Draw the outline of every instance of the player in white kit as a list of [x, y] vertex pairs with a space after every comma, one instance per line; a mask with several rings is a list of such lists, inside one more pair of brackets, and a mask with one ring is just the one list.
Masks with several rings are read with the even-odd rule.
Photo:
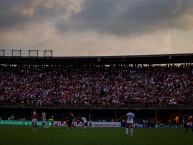
[[187, 120], [186, 131], [187, 133], [190, 127], [193, 133], [193, 119], [192, 115], [189, 115], [188, 119]]
[[47, 129], [46, 122], [46, 114], [43, 110], [42, 113], [42, 123], [43, 129]]
[[84, 117], [82, 117], [81, 120], [83, 125], [83, 129], [86, 129], [87, 125], [87, 119]]
[[130, 135], [133, 136], [133, 125], [134, 121], [133, 120], [135, 116], [135, 114], [131, 112], [128, 112], [126, 115], [127, 122], [126, 123], [126, 136], [128, 136], [128, 128], [130, 128]]

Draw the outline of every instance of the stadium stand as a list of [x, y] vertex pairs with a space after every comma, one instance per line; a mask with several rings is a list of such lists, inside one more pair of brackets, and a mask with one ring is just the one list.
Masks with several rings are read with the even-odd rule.
[[105, 106], [109, 106], [113, 104], [121, 105], [130, 104], [193, 104], [193, 81], [192, 66], [188, 65], [175, 65], [141, 66], [100, 66], [25, 66], [0, 66], [1, 82], [0, 86], [1, 90], [1, 94], [0, 99], [1, 103], [11, 103], [30, 104], [39, 106], [63, 104], [83, 104], [87, 105], [100, 104]]
[[133, 56], [101, 57], [79, 57], [63, 57], [65, 58], [53, 57], [48, 58], [40, 57], [8, 57], [4, 56], [0, 57], [0, 101], [1, 107], [13, 107], [17, 106], [22, 107], [55, 107], [71, 109], [79, 109], [85, 108], [89, 109], [102, 108], [120, 108], [124, 109], [131, 108], [151, 108], [173, 107], [179, 109], [191, 108], [193, 104], [193, 54], [183, 54], [181, 55]]

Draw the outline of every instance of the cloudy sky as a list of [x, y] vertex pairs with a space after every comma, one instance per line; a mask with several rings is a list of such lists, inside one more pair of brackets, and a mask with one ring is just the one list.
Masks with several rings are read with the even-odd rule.
[[11, 50], [22, 50], [22, 55], [26, 55], [28, 50], [40, 50], [40, 54], [44, 50], [53, 50], [53, 56], [101, 56], [124, 55], [137, 55], [156, 54], [193, 53], [193, 0], [0, 0], [0, 50], [5, 50], [7, 56]]

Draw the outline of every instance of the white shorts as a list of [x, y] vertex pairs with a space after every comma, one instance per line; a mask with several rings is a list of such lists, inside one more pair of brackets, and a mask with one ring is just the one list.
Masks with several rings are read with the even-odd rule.
[[32, 123], [37, 123], [37, 119], [32, 119]]
[[128, 124], [133, 124], [133, 121], [127, 121]]

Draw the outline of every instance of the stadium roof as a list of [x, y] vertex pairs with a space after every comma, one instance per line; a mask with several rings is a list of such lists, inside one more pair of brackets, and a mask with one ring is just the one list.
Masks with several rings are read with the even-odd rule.
[[0, 56], [0, 64], [18, 64], [37, 65], [94, 65], [101, 64], [99, 65], [105, 64], [103, 65], [120, 64], [164, 64], [183, 63], [193, 63], [193, 53], [188, 53], [186, 54], [170, 54], [150, 55], [138, 55], [118, 56], [86, 56], [58, 57], [49, 57], [45, 56], [45, 57], [23, 56]]

